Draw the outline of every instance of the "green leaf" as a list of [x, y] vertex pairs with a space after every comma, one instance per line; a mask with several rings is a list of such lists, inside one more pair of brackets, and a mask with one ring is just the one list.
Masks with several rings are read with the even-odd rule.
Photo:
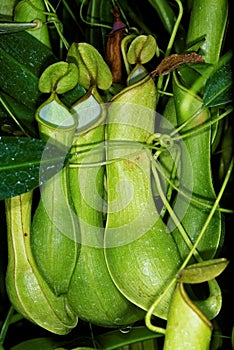
[[232, 67], [231, 60], [232, 56], [229, 52], [221, 61], [221, 64], [219, 64], [217, 70], [215, 70], [206, 83], [203, 98], [203, 107], [215, 107], [224, 105], [229, 103], [233, 100], [232, 91]]
[[225, 34], [225, 29], [227, 24], [228, 12], [228, 0], [194, 0], [192, 3], [192, 9], [190, 15], [189, 25], [187, 29], [187, 39], [186, 37], [187, 46], [205, 35], [205, 40], [201, 46], [198, 53], [202, 55], [206, 63], [216, 64], [218, 62]]
[[203, 43], [204, 45], [204, 43], [206, 36], [207, 35], [203, 35], [199, 38], [196, 38], [193, 42], [187, 43], [187, 44], [186, 48], [185, 48], [187, 52], [193, 51], [197, 52], [200, 48]]
[[18, 344], [9, 349], [12, 350], [33, 350], [31, 349], [38, 350], [51, 350], [55, 349], [56, 346], [58, 346], [58, 341], [53, 340], [53, 338], [34, 338], [36, 339], [31, 339]]
[[[1, 35], [0, 46], [0, 60], [1, 64], [0, 85], [0, 90], [12, 97], [21, 105], [25, 106], [29, 109], [34, 111], [44, 100], [42, 94], [39, 90], [38, 86], [39, 78], [46, 67], [58, 61], [58, 58], [53, 54], [51, 50], [31, 35], [26, 32]], [[62, 99], [65, 104], [70, 105], [84, 94], [85, 90], [78, 84], [76, 87], [64, 94], [63, 99]]]
[[152, 6], [157, 12], [166, 30], [170, 33], [172, 32], [175, 20], [175, 15], [168, 1], [164, 0], [148, 0], [149, 2]]
[[49, 65], [59, 60], [53, 55], [52, 51], [36, 39], [31, 35], [25, 32], [21, 32], [19, 33], [9, 34], [1, 36], [0, 45], [0, 58], [1, 64], [0, 87], [4, 92], [13, 97], [20, 103], [27, 106], [29, 108], [34, 109], [42, 101], [41, 97], [41, 93], [38, 88], [38, 83], [39, 77], [44, 69]]
[[[181, 197], [179, 204], [174, 210], [177, 216], [181, 218], [181, 222], [191, 242], [194, 243], [206, 220], [212, 206], [216, 198], [212, 179], [211, 158], [210, 144], [211, 140], [211, 128], [206, 128], [199, 133], [184, 138], [184, 148], [181, 153], [181, 164], [185, 165], [181, 168], [180, 181], [186, 189], [185, 183], [189, 184], [193, 184], [193, 191], [190, 203], [187, 199]], [[197, 127], [210, 119], [209, 109], [205, 109], [196, 115], [196, 113], [202, 108], [202, 100], [182, 85], [174, 73], [173, 80], [173, 88], [175, 105], [178, 125], [187, 123], [183, 130], [185, 132]], [[203, 260], [213, 259], [222, 242], [223, 236], [221, 215], [219, 211], [216, 211], [211, 220], [197, 248]], [[177, 228], [172, 233], [182, 257], [185, 258], [189, 252], [188, 246]], [[168, 225], [173, 225], [169, 218]], [[188, 171], [193, 171], [189, 173], [193, 175], [188, 176]], [[195, 114], [196, 118], [190, 119]]]
[[196, 94], [199, 93], [206, 83], [209, 77], [213, 70], [213, 66], [209, 64], [203, 63], [190, 63], [188, 64], [180, 66], [178, 70], [180, 76], [180, 80], [182, 84]]
[[176, 277], [178, 281], [185, 283], [201, 283], [212, 279], [216, 277], [223, 272], [223, 270], [227, 267], [228, 263], [227, 259], [223, 258], [219, 258], [221, 259], [214, 259], [191, 265], [179, 272]]
[[[6, 116], [5, 115], [7, 110], [11, 112], [13, 114], [15, 122], [22, 127], [22, 129], [26, 131], [29, 135], [33, 137], [37, 137], [37, 130], [34, 115], [35, 111], [20, 103], [14, 98], [0, 91], [0, 115]], [[13, 120], [12, 116], [9, 116], [9, 122], [12, 122]], [[1, 105], [1, 100], [2, 100], [5, 106]]]
[[155, 38], [151, 35], [145, 36], [147, 35], [139, 35], [134, 39], [130, 45], [127, 55], [128, 63], [133, 64], [139, 63], [144, 64], [151, 60], [155, 54], [157, 46]]
[[37, 28], [38, 29], [32, 30], [29, 33], [36, 38], [41, 42], [47, 46], [50, 47], [50, 39], [49, 34], [48, 27], [46, 23], [47, 17], [45, 12], [46, 8], [45, 4], [43, 0], [38, 0], [32, 5], [30, 1], [26, 0], [22, 0], [17, 2], [17, 4], [14, 9], [14, 21], [19, 22], [29, 22], [29, 23], [35, 20], [35, 19], [40, 20], [42, 21], [42, 25]]
[[15, 0], [2, 0], [0, 3], [0, 13], [3, 18], [4, 16], [9, 19], [10, 18], [11, 18], [13, 13], [13, 9], [15, 5]]
[[108, 66], [98, 51], [91, 45], [87, 43], [73, 43], [68, 51], [67, 60], [69, 62], [76, 63], [78, 67], [79, 75], [79, 80], [78, 78], [79, 83], [87, 89], [92, 85], [97, 85], [97, 87], [103, 90], [107, 90], [111, 86], [112, 80], [112, 75]]
[[145, 327], [141, 326], [137, 327], [131, 327], [120, 330], [116, 330], [105, 333], [97, 336], [95, 339], [97, 341], [98, 347], [99, 348], [107, 350], [112, 350], [117, 349], [120, 347], [136, 343], [143, 341], [160, 337], [162, 337], [162, 334], [156, 333], [149, 330]]
[[[0, 200], [12, 197], [29, 191], [37, 187], [48, 180], [51, 177], [63, 168], [66, 155], [64, 151], [50, 144], [38, 139], [6, 136], [7, 137], [0, 137], [0, 181], [1, 185], [0, 194]], [[41, 159], [43, 154], [43, 161]]]
[[77, 85], [78, 81], [78, 71], [77, 66], [73, 63], [69, 63], [60, 61], [62, 62], [57, 62], [47, 67], [40, 77], [39, 82], [39, 87], [40, 91], [45, 93], [49, 93], [54, 91], [59, 94], [62, 94], [72, 89]]
[[[91, 350], [96, 348], [86, 347], [78, 347], [76, 348], [71, 349], [74, 350]], [[66, 350], [66, 348], [57, 348], [54, 350]]]

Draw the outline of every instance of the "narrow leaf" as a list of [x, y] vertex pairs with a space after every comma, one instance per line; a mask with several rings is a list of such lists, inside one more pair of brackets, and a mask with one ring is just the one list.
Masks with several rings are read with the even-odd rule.
[[[0, 200], [8, 198], [30, 191], [45, 182], [63, 168], [66, 154], [64, 151], [50, 144], [38, 139], [6, 136], [7, 137], [0, 137], [0, 181], [1, 185], [0, 196]], [[41, 159], [43, 154], [43, 161]]]
[[225, 58], [223, 64], [219, 65], [218, 67], [206, 82], [203, 98], [203, 107], [215, 107], [229, 103], [233, 100], [232, 91], [232, 74], [231, 55], [227, 55], [227, 61]]

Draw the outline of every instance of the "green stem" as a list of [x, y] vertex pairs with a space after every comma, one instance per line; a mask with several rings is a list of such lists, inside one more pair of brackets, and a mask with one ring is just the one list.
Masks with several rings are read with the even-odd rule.
[[[176, 153], [175, 159], [173, 163], [173, 167], [170, 171], [170, 181], [167, 181], [168, 187], [166, 197], [166, 198], [168, 205], [171, 199], [174, 188], [172, 185], [173, 184], [173, 180], [176, 178], [177, 172], [177, 167], [179, 159], [180, 159], [181, 153], [179, 148], [177, 148]], [[155, 163], [155, 167], [156, 165], [157, 169], [162, 176], [163, 178], [167, 180], [168, 178], [169, 177], [165, 176], [164, 172], [160, 164], [158, 167], [157, 158], [158, 160], [159, 156], [164, 152], [162, 151], [157, 151], [155, 154], [154, 158], [153, 156], [153, 160]], [[164, 202], [164, 207], [163, 207], [160, 215], [162, 216], [160, 217], [164, 217], [167, 207]], [[154, 168], [153, 172], [154, 174], [154, 170], [157, 171]], [[161, 185], [160, 187], [160, 191], [162, 191], [161, 189]]]
[[169, 42], [166, 50], [165, 57], [169, 56], [170, 53], [175, 40], [176, 35], [183, 15], [183, 8], [182, 4], [180, 0], [174, 0], [177, 2], [179, 9], [179, 13], [174, 26]]
[[81, 1], [80, 10], [80, 14], [79, 12], [81, 20], [86, 24], [92, 26], [94, 26], [102, 28], [112, 29], [112, 27], [108, 25], [92, 22], [87, 21], [84, 17], [83, 14], [83, 8], [86, 1], [87, 0], [83, 0]]
[[127, 45], [129, 41], [133, 40], [136, 36], [135, 34], [131, 34], [127, 36], [122, 39], [121, 44], [121, 50], [122, 56], [126, 71], [127, 75], [131, 74], [130, 73], [130, 69], [129, 64], [128, 62], [126, 53], [127, 49]]
[[[44, 13], [48, 16], [48, 20], [52, 19], [51, 20], [51, 22], [53, 22], [58, 33], [61, 41], [67, 50], [69, 49], [69, 45], [62, 32], [62, 24], [58, 17], [56, 13], [56, 9], [53, 7], [49, 1], [45, 0], [45, 6], [47, 7], [48, 11], [48, 12]], [[60, 48], [61, 56], [62, 58], [62, 46], [60, 43]]]
[[169, 1], [165, 0], [148, 0], [149, 2], [157, 12], [160, 18], [160, 19], [164, 26], [167, 31], [167, 32], [171, 33], [173, 31], [174, 19], [174, 13], [169, 3]]
[[3, 325], [0, 333], [0, 348], [1, 350], [1, 346], [3, 350], [3, 345], [8, 329], [8, 328], [11, 323], [12, 318], [14, 311], [14, 309], [12, 305], [9, 310]]
[[[69, 44], [63, 35], [61, 28], [61, 23], [62, 22], [58, 21], [59, 22], [53, 21], [56, 29], [62, 42], [67, 50], [68, 50], [70, 46]], [[61, 49], [62, 49], [61, 45], [60, 48]]]
[[62, 1], [64, 5], [64, 6], [71, 17], [75, 23], [76, 25], [79, 29], [79, 30], [82, 34], [83, 36], [84, 34], [83, 29], [80, 25], [76, 18], [76, 17], [73, 13], [69, 5], [66, 0], [62, 0]]
[[[165, 57], [169, 56], [174, 43], [177, 32], [183, 15], [183, 8], [182, 4], [180, 0], [175, 0], [177, 3], [179, 7], [179, 11], [178, 16], [174, 25], [174, 26], [169, 42], [165, 53]], [[164, 76], [160, 76], [158, 80], [157, 89], [158, 90], [162, 90], [163, 80], [164, 80]]]

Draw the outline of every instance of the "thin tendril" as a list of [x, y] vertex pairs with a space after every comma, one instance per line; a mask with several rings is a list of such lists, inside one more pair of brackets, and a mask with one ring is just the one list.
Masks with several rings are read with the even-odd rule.
[[[179, 11], [178, 16], [174, 25], [174, 27], [171, 35], [170, 38], [165, 54], [165, 57], [169, 56], [170, 53], [173, 46], [178, 29], [183, 15], [183, 8], [182, 4], [180, 0], [175, 0], [178, 5], [179, 9]], [[158, 90], [162, 90], [163, 80], [164, 80], [164, 76], [160, 76], [158, 80], [157, 88]]]
[[129, 64], [127, 58], [126, 51], [126, 47], [128, 42], [136, 37], [136, 35], [135, 34], [131, 34], [127, 36], [122, 39], [121, 44], [121, 50], [122, 56], [126, 71], [127, 75], [131, 74], [130, 73], [130, 69]]
[[63, 0], [59, 0], [56, 6], [55, 11], [57, 11], [62, 1]]
[[[191, 250], [178, 271], [175, 276], [180, 272], [180, 271], [184, 269], [190, 260], [196, 249], [205, 232], [206, 229], [210, 223], [211, 220], [217, 208], [222, 197], [229, 180], [232, 172], [234, 160], [234, 158], [232, 158], [224, 180], [220, 190], [212, 208], [203, 227], [200, 232]], [[176, 282], [177, 281], [176, 277], [174, 277], [170, 282], [163, 292], [160, 295], [151, 306], [147, 312], [145, 319], [146, 326], [151, 330], [155, 332], [159, 332], [160, 328], [151, 324], [151, 317], [154, 312], [155, 308], [157, 307], [161, 300], [169, 290]]]
[[[56, 29], [59, 35], [61, 41], [66, 49], [67, 50], [68, 50], [70, 46], [68, 42], [65, 38], [62, 31], [62, 24], [60, 20], [58, 19], [57, 15], [56, 10], [51, 4], [49, 1], [45, 0], [45, 4], [47, 5], [48, 10], [50, 10], [51, 8], [52, 14], [51, 16], [51, 12], [48, 12], [47, 14], [49, 18], [48, 19], [52, 18], [51, 21], [53, 22]], [[62, 45], [60, 45], [60, 49], [62, 52]]]
[[44, 0], [44, 4], [48, 12], [50, 12], [50, 10], [49, 6], [47, 2], [47, 0]]
[[[170, 175], [171, 175], [170, 179], [175, 179], [177, 171], [177, 165], [181, 155], [180, 148], [177, 148], [176, 157], [174, 162], [173, 163], [173, 168]], [[165, 175], [162, 169], [158, 169], [159, 168], [161, 168], [161, 166], [158, 166], [158, 162], [156, 162], [157, 158], [158, 159], [162, 152], [156, 152], [155, 157], [152, 157], [154, 161], [155, 158], [155, 164], [156, 166], [157, 164], [157, 169], [161, 175], [164, 179], [165, 181]], [[172, 196], [172, 193], [174, 189], [171, 183], [173, 183], [173, 181], [170, 181], [170, 184], [168, 181], [169, 186], [166, 197], [167, 201], [169, 202]], [[166, 211], [166, 207], [165, 205], [161, 212], [161, 216], [163, 217]]]
[[76, 17], [73, 13], [69, 5], [66, 0], [62, 0], [64, 6], [71, 17], [79, 29], [81, 33], [82, 32], [83, 34], [83, 30], [76, 18]]
[[112, 29], [112, 27], [108, 25], [97, 23], [91, 22], [86, 20], [83, 15], [83, 10], [84, 4], [86, 0], [82, 0], [80, 7], [80, 14], [79, 12], [81, 20], [86, 24], [92, 26], [94, 26], [102, 28]]
[[[190, 136], [192, 136], [207, 128], [216, 123], [228, 115], [233, 111], [233, 107], [230, 107], [223, 113], [219, 116], [214, 119], [204, 123], [191, 130], [193, 131], [186, 131], [185, 133], [181, 134], [178, 136], [173, 137], [173, 140], [178, 140], [186, 138]], [[193, 120], [193, 115], [189, 120], [190, 122], [192, 117]], [[197, 115], [197, 112], [196, 113]]]
[[176, 35], [183, 15], [183, 8], [182, 4], [180, 0], [174, 0], [177, 2], [179, 9], [179, 13], [173, 29], [168, 45], [166, 50], [165, 57], [169, 56], [170, 53], [175, 40]]
[[166, 92], [170, 79], [170, 74], [166, 76], [166, 81], [163, 88], [163, 91]]
[[[200, 200], [196, 199], [193, 197], [191, 197], [185, 193], [185, 192], [180, 189], [172, 182], [168, 176], [166, 176], [162, 168], [158, 163], [157, 165], [157, 169], [160, 173], [160, 174], [164, 176], [164, 178], [170, 186], [185, 198], [190, 200], [193, 203], [205, 208], [210, 209], [214, 206], [211, 204], [205, 203]], [[234, 210], [223, 208], [219, 207], [218, 209], [217, 207], [217, 211], [230, 214], [234, 213]]]
[[[144, 145], [140, 143], [134, 142], [129, 141], [131, 142], [122, 141], [118, 142], [114, 141], [108, 141], [109, 149], [113, 148], [113, 145], [117, 144], [119, 148], [123, 148], [127, 146], [129, 148], [131, 147], [136, 148], [137, 146], [137, 151], [131, 153], [126, 155], [123, 159], [123, 157], [106, 160], [95, 162], [85, 162], [81, 161], [81, 162], [72, 161], [72, 160], [69, 162], [69, 166], [73, 168], [84, 168], [108, 165], [118, 161], [121, 161], [125, 159], [129, 159], [146, 151], [147, 146]], [[90, 151], [91, 149], [96, 146], [92, 145], [89, 149], [85, 149], [83, 152], [79, 150], [75, 151], [77, 152], [70, 153], [69, 157], [72, 159], [73, 157], [78, 157], [82, 154]], [[103, 143], [103, 148], [101, 151], [98, 149], [92, 151], [92, 156], [96, 153], [104, 154], [104, 148], [105, 150], [108, 146], [102, 141], [102, 142], [95, 144], [97, 145]], [[75, 148], [79, 148], [79, 146], [75, 146]]]
[[204, 107], [203, 106], [201, 107], [188, 119], [177, 128], [170, 134], [171, 137], [178, 133], [181, 130], [185, 127], [191, 122], [203, 111]]
[[[193, 247], [193, 244], [187, 234], [181, 223], [174, 212], [166, 197], [163, 192], [159, 177], [157, 172], [156, 169], [157, 166], [156, 161], [153, 157], [152, 160], [152, 162], [156, 165], [152, 167], [152, 172], [155, 179], [160, 196], [164, 204], [168, 211], [170, 216], [174, 222], [181, 234], [185, 242], [190, 249], [194, 248]], [[195, 250], [194, 253], [194, 255], [197, 261], [202, 261], [202, 259], [197, 250]]]
[[[154, 145], [146, 143], [142, 143], [138, 142], [138, 143], [131, 141], [122, 141], [112, 140], [114, 141], [109, 140], [108, 143], [112, 147], [125, 148], [123, 147], [132, 148], [139, 147], [138, 151], [128, 154], [124, 159], [123, 157], [106, 160], [95, 162], [78, 162], [71, 159], [76, 158], [88, 152], [90, 152], [93, 148], [92, 155], [101, 151], [94, 148], [103, 143], [103, 153], [106, 146], [103, 141], [95, 143], [86, 144], [84, 147], [84, 150], [82, 150], [82, 145], [77, 146], [73, 145], [71, 149], [76, 149], [76, 151], [70, 153], [68, 157], [70, 160], [68, 165], [72, 168], [78, 168], [76, 167], [85, 168], [103, 166], [119, 161], [133, 157], [139, 153], [139, 150], [144, 151], [144, 149], [152, 150], [156, 150], [155, 155], [154, 153], [154, 158], [158, 158], [163, 152], [161, 148], [160, 143], [158, 143], [158, 148]], [[205, 208], [210, 209], [212, 208], [212, 204], [206, 203], [193, 197], [192, 198], [174, 184], [171, 180], [165, 173], [160, 163], [157, 164], [157, 169], [164, 178], [165, 181], [176, 191], [181, 194], [184, 198], [188, 199], [193, 203]], [[217, 208], [217, 211], [230, 214], [234, 212], [233, 210], [219, 207], [221, 208]]]
[[170, 92], [167, 92], [163, 90], [157, 90], [157, 91], [159, 94], [168, 96], [173, 97], [174, 94]]
[[62, 26], [61, 22], [58, 18], [56, 12], [56, 11], [49, 1], [45, 0], [44, 1], [45, 6], [47, 9], [47, 11], [44, 11], [34, 5], [31, 0], [27, 0], [27, 1], [32, 8], [41, 13], [48, 16], [48, 17], [52, 19], [48, 21], [54, 23], [56, 29], [62, 42], [68, 51], [69, 45], [62, 32], [60, 27]]
[[216, 199], [212, 208], [208, 216], [206, 221], [195, 242], [192, 249], [185, 260], [182, 266], [184, 268], [187, 264], [192, 256], [195, 250], [203, 236], [218, 206], [223, 194], [231, 175], [232, 170], [233, 168], [234, 158], [232, 158], [232, 159], [229, 166], [224, 180], [221, 188]]
[[97, 346], [94, 335], [92, 323], [89, 322], [89, 326], [91, 335], [92, 342], [95, 350], [96, 348], [97, 350]]

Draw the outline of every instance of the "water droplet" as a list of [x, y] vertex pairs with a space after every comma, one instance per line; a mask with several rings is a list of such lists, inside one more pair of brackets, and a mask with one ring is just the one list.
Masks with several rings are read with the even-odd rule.
[[121, 333], [126, 334], [130, 332], [132, 328], [132, 326], [126, 326], [128, 327], [121, 328], [120, 331]]

